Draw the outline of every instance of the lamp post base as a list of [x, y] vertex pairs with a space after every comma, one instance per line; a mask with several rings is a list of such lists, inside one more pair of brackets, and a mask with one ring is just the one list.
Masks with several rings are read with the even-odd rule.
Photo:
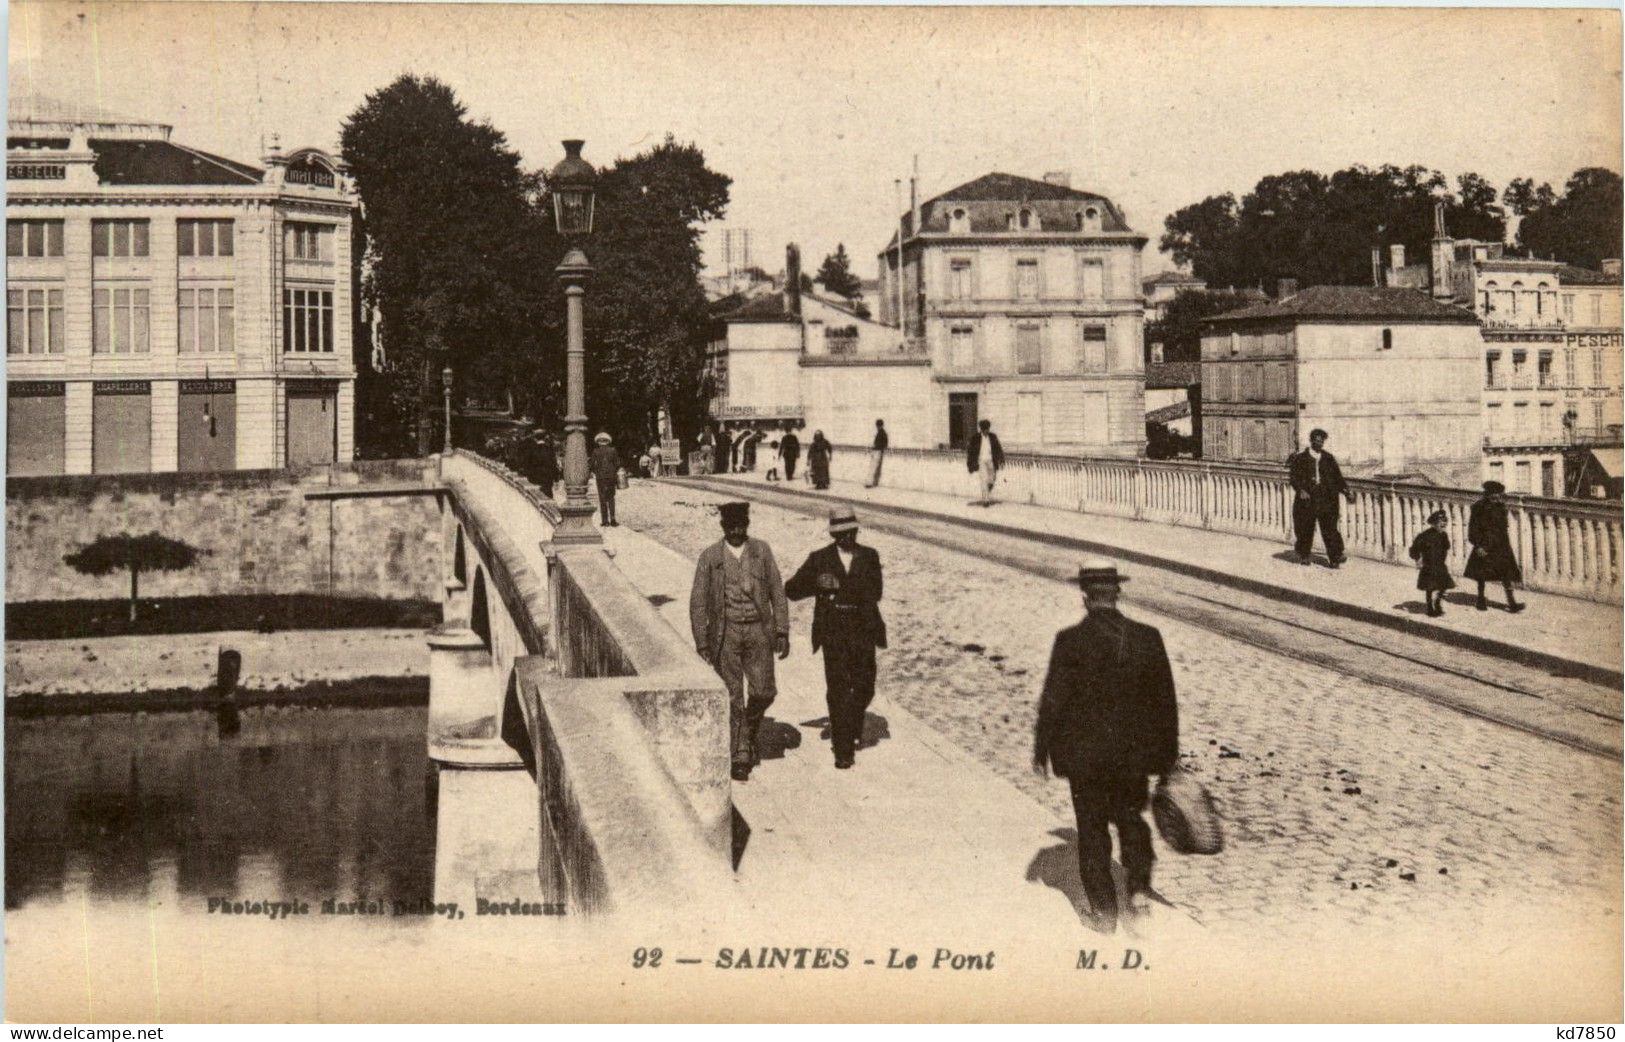
[[557, 546], [601, 545], [603, 541], [602, 535], [598, 528], [592, 524], [593, 506], [589, 503], [575, 503], [566, 501], [560, 508], [562, 517], [559, 525], [555, 528], [551, 542]]

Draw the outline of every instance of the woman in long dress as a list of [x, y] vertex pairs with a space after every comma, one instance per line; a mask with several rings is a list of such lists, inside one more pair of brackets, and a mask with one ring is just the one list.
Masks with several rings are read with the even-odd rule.
[[1521, 569], [1510, 542], [1503, 484], [1494, 480], [1483, 483], [1484, 496], [1472, 506], [1469, 519], [1468, 538], [1472, 548], [1463, 574], [1467, 579], [1475, 581], [1478, 587], [1477, 610], [1486, 611], [1485, 587], [1487, 582], [1500, 582], [1505, 590], [1508, 612], [1521, 612], [1525, 606], [1516, 602], [1512, 585], [1522, 581]]
[[815, 489], [823, 490], [829, 487], [829, 464], [832, 450], [832, 446], [825, 438], [821, 430], [815, 432], [807, 454], [808, 464], [808, 471]]

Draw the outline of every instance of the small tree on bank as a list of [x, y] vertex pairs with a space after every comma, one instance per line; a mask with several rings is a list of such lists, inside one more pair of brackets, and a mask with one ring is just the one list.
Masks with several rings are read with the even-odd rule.
[[102, 537], [74, 552], [64, 556], [64, 562], [83, 575], [104, 576], [126, 568], [130, 574], [129, 621], [133, 624], [137, 618], [139, 574], [143, 571], [178, 571], [190, 567], [200, 553], [197, 549], [183, 542], [151, 532], [145, 535], [133, 536], [128, 533]]

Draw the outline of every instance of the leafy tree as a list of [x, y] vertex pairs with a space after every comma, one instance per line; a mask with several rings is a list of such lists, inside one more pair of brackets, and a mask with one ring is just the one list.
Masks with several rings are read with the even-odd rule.
[[582, 244], [596, 272], [586, 297], [586, 335], [588, 347], [588, 411], [595, 429], [609, 430], [623, 448], [643, 442], [653, 433], [657, 408], [666, 404], [680, 436], [696, 434], [704, 419], [702, 377], [710, 314], [701, 284], [700, 224], [723, 216], [732, 179], [707, 168], [702, 150], [668, 136], [662, 143], [632, 157], [619, 159], [599, 177], [593, 235]]
[[469, 117], [451, 89], [434, 78], [404, 75], [367, 98], [343, 124], [341, 143], [365, 209], [370, 265], [362, 296], [382, 312], [388, 364], [378, 377], [384, 390], [364, 389], [363, 396], [383, 431], [366, 430], [364, 436], [402, 439], [408, 429], [420, 455], [433, 450], [439, 414], [441, 368], [449, 364], [462, 380], [480, 379], [479, 393], [495, 397], [532, 375], [539, 355], [544, 280], [537, 277], [545, 245], [536, 200], [539, 180], [524, 172], [501, 131]]
[[826, 255], [816, 277], [816, 281], [822, 284], [829, 292], [848, 298], [859, 295], [861, 288], [861, 280], [851, 272], [850, 259], [844, 248], [844, 244], [839, 244], [834, 254]]
[[1160, 247], [1212, 285], [1273, 287], [1278, 278], [1295, 278], [1302, 284], [1369, 284], [1371, 248], [1403, 243], [1416, 258], [1425, 257], [1432, 236], [1435, 201], [1445, 201], [1449, 228], [1454, 235], [1499, 241], [1505, 222], [1493, 186], [1474, 172], [1457, 177], [1455, 193], [1442, 173], [1418, 165], [1369, 167], [1358, 164], [1328, 175], [1304, 169], [1264, 177], [1238, 202], [1233, 194], [1215, 195], [1177, 211], [1166, 219]]
[[1540, 257], [1551, 257], [1576, 266], [1599, 269], [1602, 259], [1620, 257], [1623, 211], [1621, 174], [1604, 168], [1592, 167], [1578, 170], [1570, 177], [1561, 196], [1555, 195], [1547, 184], [1535, 189], [1526, 178], [1508, 187], [1508, 205], [1524, 216], [1519, 226], [1519, 243]]
[[1163, 358], [1166, 363], [1200, 361], [1200, 340], [1203, 321], [1211, 316], [1242, 308], [1254, 302], [1241, 293], [1227, 291], [1182, 292], [1165, 306], [1163, 318], [1146, 324], [1145, 337], [1149, 362], [1149, 345], [1154, 342], [1162, 342], [1164, 350]]
[[130, 576], [129, 620], [133, 624], [137, 618], [139, 574], [143, 571], [174, 571], [186, 569], [194, 563], [200, 551], [186, 543], [153, 532], [134, 537], [128, 533], [101, 537], [76, 551], [63, 556], [64, 563], [85, 575], [102, 576], [128, 569]]

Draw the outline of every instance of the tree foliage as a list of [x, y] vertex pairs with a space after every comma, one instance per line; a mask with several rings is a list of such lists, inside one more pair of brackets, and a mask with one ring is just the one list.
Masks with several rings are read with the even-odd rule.
[[101, 537], [64, 557], [64, 563], [84, 575], [103, 576], [126, 569], [130, 575], [130, 622], [136, 621], [139, 576], [142, 571], [177, 571], [191, 567], [201, 551], [187, 543], [164, 536], [155, 531], [139, 536], [123, 533]]
[[1163, 344], [1163, 359], [1165, 363], [1200, 361], [1200, 342], [1202, 322], [1208, 317], [1244, 307], [1254, 302], [1241, 292], [1215, 291], [1181, 293], [1165, 305], [1163, 318], [1145, 324], [1145, 338], [1147, 345], [1157, 341]]
[[1545, 183], [1536, 188], [1529, 179], [1517, 179], [1508, 186], [1503, 198], [1509, 208], [1523, 216], [1518, 229], [1519, 243], [1539, 257], [1549, 257], [1581, 267], [1598, 269], [1603, 259], [1620, 257], [1623, 213], [1621, 174], [1604, 168], [1591, 167], [1576, 171], [1569, 179], [1560, 197]]
[[822, 284], [828, 292], [850, 299], [860, 294], [862, 281], [851, 271], [851, 262], [843, 244], [838, 244], [836, 252], [826, 256], [816, 276], [816, 281]]
[[1272, 288], [1278, 278], [1296, 278], [1302, 284], [1370, 284], [1372, 248], [1403, 244], [1414, 258], [1425, 259], [1432, 236], [1435, 200], [1445, 201], [1448, 228], [1453, 235], [1499, 241], [1506, 226], [1494, 187], [1474, 172], [1458, 176], [1453, 192], [1444, 174], [1421, 166], [1370, 168], [1359, 164], [1327, 175], [1305, 169], [1263, 177], [1239, 202], [1232, 193], [1210, 196], [1167, 217], [1160, 247], [1213, 286]]
[[730, 177], [708, 169], [701, 149], [668, 136], [662, 143], [629, 158], [618, 159], [599, 179], [594, 233], [582, 244], [596, 272], [586, 295], [586, 340], [588, 351], [588, 411], [595, 429], [609, 429], [619, 445], [635, 445], [651, 436], [657, 408], [668, 403], [679, 432], [694, 434], [702, 423], [704, 353], [710, 316], [701, 282], [700, 223], [722, 217], [729, 200]]
[[342, 126], [342, 148], [363, 203], [369, 243], [369, 270], [363, 288], [364, 300], [382, 312], [387, 359], [372, 421], [383, 429], [363, 433], [395, 443], [414, 439], [420, 454], [432, 448], [440, 395], [439, 370], [449, 364], [460, 379], [510, 384], [539, 359], [541, 284], [536, 275], [544, 246], [535, 199], [540, 182], [524, 171], [500, 130], [470, 119], [451, 88], [431, 77], [405, 75], [367, 97]]

